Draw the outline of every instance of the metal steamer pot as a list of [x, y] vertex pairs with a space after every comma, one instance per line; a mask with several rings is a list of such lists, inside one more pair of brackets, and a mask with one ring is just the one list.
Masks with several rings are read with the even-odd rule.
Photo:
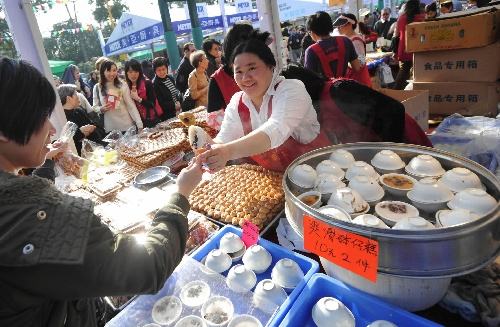
[[314, 167], [323, 160], [327, 159], [332, 152], [337, 149], [344, 149], [352, 153], [356, 160], [361, 160], [369, 163], [375, 154], [385, 148], [394, 151], [407, 163], [415, 156], [421, 154], [431, 155], [437, 159], [446, 170], [458, 167], [464, 167], [477, 174], [489, 193], [497, 200], [500, 196], [500, 182], [493, 174], [480, 165], [470, 160], [448, 152], [425, 147], [405, 144], [387, 143], [356, 143], [339, 145], [318, 149], [303, 155], [295, 160], [287, 169], [283, 178], [283, 184], [288, 213], [287, 218], [294, 229], [302, 236], [303, 229], [302, 222], [304, 213], [332, 225], [363, 236], [375, 239], [379, 242], [379, 265], [378, 270], [380, 275], [409, 278], [447, 279], [455, 276], [467, 274], [483, 267], [496, 257], [500, 252], [500, 205], [483, 217], [475, 221], [452, 227], [420, 231], [384, 229], [372, 228], [338, 220], [334, 221], [329, 217], [306, 205], [298, 199], [293, 185], [288, 177], [288, 172], [299, 164], [308, 164]]

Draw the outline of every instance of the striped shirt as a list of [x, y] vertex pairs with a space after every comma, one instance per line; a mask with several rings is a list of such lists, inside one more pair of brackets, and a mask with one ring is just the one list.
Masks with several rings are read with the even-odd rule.
[[179, 97], [180, 93], [172, 82], [169, 78], [165, 78], [163, 81], [164, 85], [168, 88], [175, 102], [176, 101], [181, 97]]

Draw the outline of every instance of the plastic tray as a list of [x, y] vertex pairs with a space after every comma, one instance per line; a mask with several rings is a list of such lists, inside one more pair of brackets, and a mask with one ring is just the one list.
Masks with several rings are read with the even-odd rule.
[[[307, 257], [291, 251], [264, 239], [259, 239], [258, 244], [268, 250], [272, 256], [272, 262], [269, 268], [263, 273], [257, 275], [257, 283], [264, 279], [270, 279], [272, 269], [278, 260], [285, 258], [289, 258], [295, 261], [300, 267], [304, 273], [304, 278], [288, 296], [287, 300], [280, 306], [273, 317], [272, 317], [267, 326], [278, 326], [303, 289], [310, 278], [319, 271], [319, 264], [315, 261]], [[242, 232], [241, 229], [228, 225], [226, 225], [215, 234], [203, 245], [190, 255], [194, 258], [194, 259], [201, 262], [211, 250], [219, 247], [220, 240], [225, 233], [232, 232], [241, 237]], [[241, 263], [241, 261], [233, 263], [233, 265]], [[227, 271], [222, 275], [227, 276]]]
[[311, 278], [299, 296], [300, 300], [295, 302], [286, 315], [279, 326], [293, 326], [295, 322], [301, 321], [301, 327], [316, 326], [311, 315], [313, 307], [318, 300], [325, 296], [335, 297], [344, 303], [351, 311], [355, 317], [357, 327], [364, 327], [376, 320], [385, 320], [390, 321], [399, 326], [442, 326], [397, 307], [387, 303], [373, 296], [360, 291], [345, 284], [331, 277], [318, 273]]

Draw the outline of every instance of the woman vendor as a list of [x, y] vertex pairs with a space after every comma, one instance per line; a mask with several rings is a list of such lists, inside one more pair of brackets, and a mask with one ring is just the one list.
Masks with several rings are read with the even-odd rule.
[[201, 155], [201, 161], [205, 163], [211, 171], [217, 171], [223, 168], [229, 160], [249, 157], [263, 167], [277, 171], [284, 171], [289, 164], [300, 155], [316, 148], [329, 145], [329, 141], [324, 134], [320, 133], [320, 126], [311, 99], [306, 90], [303, 83], [297, 80], [287, 80], [278, 74], [275, 58], [266, 43], [269, 33], [261, 33], [253, 32], [249, 40], [242, 43], [235, 48], [230, 61], [233, 65], [234, 78], [238, 86], [242, 91], [236, 93], [228, 104], [221, 129], [210, 149]]

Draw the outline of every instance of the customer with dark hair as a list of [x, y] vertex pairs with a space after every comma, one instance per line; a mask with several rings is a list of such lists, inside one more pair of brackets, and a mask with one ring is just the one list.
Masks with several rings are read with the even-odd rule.
[[2, 222], [0, 226], [0, 284], [3, 290], [0, 294], [0, 326], [76, 326], [97, 327], [95, 297], [126, 295], [158, 292], [183, 257], [188, 233], [187, 214], [189, 210], [188, 196], [201, 179], [202, 171], [197, 161], [180, 173], [177, 181], [178, 192], [165, 201], [165, 206], [156, 213], [145, 239], [138, 243], [133, 236], [111, 231], [93, 211], [94, 204], [89, 200], [64, 194], [59, 191], [47, 180], [37, 177], [17, 176], [17, 170], [26, 167], [36, 167], [42, 164], [50, 150], [50, 139], [56, 132], [49, 119], [57, 99], [52, 85], [39, 71], [26, 62], [0, 58], [0, 80], [10, 83], [0, 83], [0, 214]]
[[200, 155], [201, 160], [213, 171], [217, 171], [223, 168], [229, 160], [250, 157], [261, 166], [273, 170], [283, 172], [294, 159], [306, 152], [330, 144], [326, 136], [320, 133], [320, 127], [310, 98], [302, 82], [295, 80], [285, 80], [276, 69], [276, 61], [273, 54], [266, 43], [269, 33], [253, 33], [249, 40], [242, 43], [235, 48], [229, 61], [233, 64], [235, 81], [242, 91], [235, 94], [227, 107], [221, 129], [210, 149]]
[[134, 102], [130, 96], [130, 90], [127, 84], [119, 79], [116, 65], [113, 61], [107, 60], [100, 65], [100, 78], [99, 83], [94, 86], [94, 109], [104, 115], [104, 128], [108, 133], [113, 130], [124, 132], [134, 125], [138, 129], [143, 129], [143, 124], [140, 115]]
[[207, 111], [210, 113], [225, 109], [233, 95], [240, 90], [233, 77], [233, 72], [232, 65], [229, 61], [236, 46], [248, 38], [249, 34], [253, 31], [253, 27], [248, 24], [240, 23], [234, 25], [227, 33], [223, 43], [225, 60], [224, 65], [215, 72], [209, 82], [208, 100]]
[[424, 20], [424, 15], [420, 13], [420, 0], [408, 0], [404, 6], [402, 14], [399, 17], [397, 23], [397, 31], [399, 34], [399, 39], [396, 57], [400, 63], [400, 68], [395, 80], [394, 89], [399, 90], [404, 89], [407, 84], [407, 80], [410, 79], [411, 71], [413, 64], [413, 54], [406, 52], [406, 29], [407, 25], [413, 22], [419, 22]]
[[153, 127], [160, 122], [163, 115], [163, 111], [156, 98], [153, 85], [151, 81], [143, 75], [141, 64], [135, 59], [125, 62], [125, 76], [127, 84], [130, 90], [130, 94], [135, 103], [145, 127]]
[[202, 106], [206, 107], [208, 102], [208, 82], [209, 82], [206, 71], [209, 64], [207, 57], [204, 51], [199, 50], [192, 53], [190, 57], [190, 61], [192, 65], [195, 69], [189, 74], [188, 82], [191, 99], [195, 100], [195, 107]]
[[437, 5], [435, 1], [433, 1], [425, 6], [425, 19], [427, 20], [429, 19], [433, 19], [437, 17]]
[[71, 84], [62, 84], [57, 89], [64, 112], [67, 120], [76, 124], [79, 128], [76, 132], [73, 138], [78, 154], [81, 155], [82, 143], [83, 139], [87, 139], [102, 145], [106, 147], [107, 143], [102, 141], [106, 134], [105, 130], [101, 127], [97, 126], [85, 110], [80, 107], [80, 101], [77, 95], [76, 87]]
[[195, 46], [192, 42], [184, 43], [183, 50], [183, 57], [181, 61], [177, 70], [177, 73], [175, 81], [176, 88], [183, 94], [185, 93], [188, 87], [188, 79], [189, 75], [194, 69], [190, 62], [190, 55], [196, 50]]
[[439, 0], [440, 6], [440, 12], [441, 14], [445, 14], [452, 13], [454, 10], [455, 12], [454, 4], [452, 0]]
[[210, 78], [216, 70], [220, 68], [221, 64], [222, 53], [221, 48], [221, 43], [213, 39], [207, 39], [202, 43], [202, 48], [206, 55], [209, 62], [209, 65], [207, 69], [207, 74]]
[[312, 45], [306, 50], [304, 67], [312, 70], [327, 78], [331, 78], [346, 77], [349, 62], [352, 69], [357, 72], [361, 69], [361, 65], [358, 59], [353, 45], [350, 39], [343, 36], [329, 36], [333, 31], [333, 23], [329, 14], [323, 11], [320, 11], [308, 17], [306, 25], [307, 29], [316, 43]]
[[179, 91], [175, 86], [174, 80], [168, 73], [168, 62], [166, 58], [162, 57], [158, 57], [153, 60], [153, 68], [155, 72], [155, 77], [153, 81], [154, 90], [158, 101], [163, 111], [163, 115], [162, 119], [165, 120], [175, 117], [177, 113], [179, 113], [181, 109], [180, 101], [182, 96]]
[[152, 80], [154, 77], [155, 76], [151, 60], [144, 59], [141, 63], [142, 70], [144, 75], [150, 80]]

